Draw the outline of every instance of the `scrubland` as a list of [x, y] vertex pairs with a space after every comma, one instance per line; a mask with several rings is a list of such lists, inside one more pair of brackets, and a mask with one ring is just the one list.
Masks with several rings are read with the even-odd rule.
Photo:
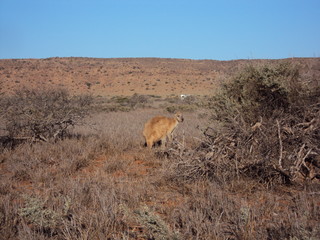
[[[3, 97], [1, 113], [2, 119], [2, 136], [0, 162], [0, 238], [5, 239], [290, 239], [320, 239], [320, 185], [319, 181], [320, 153], [320, 98], [319, 79], [315, 79], [312, 85], [303, 80], [294, 66], [282, 64], [277, 66], [248, 67], [225, 82], [220, 91], [211, 96], [192, 96], [182, 101], [176, 97], [161, 98], [156, 96], [134, 95], [130, 97], [118, 97], [110, 99], [83, 97], [74, 98], [63, 92], [31, 93], [34, 98], [30, 99], [21, 93], [10, 98]], [[144, 147], [142, 132], [144, 122], [156, 115], [171, 115], [176, 109], [183, 112], [185, 121], [178, 126], [174, 139], [164, 150], [156, 147], [150, 150]], [[56, 107], [65, 105], [63, 111]], [[48, 109], [44, 113], [36, 109]]]

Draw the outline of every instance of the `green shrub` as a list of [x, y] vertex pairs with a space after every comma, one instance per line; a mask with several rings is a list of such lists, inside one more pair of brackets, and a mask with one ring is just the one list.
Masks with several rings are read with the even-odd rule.
[[152, 211], [149, 207], [145, 206], [138, 209], [134, 211], [132, 211], [125, 206], [123, 204], [122, 209], [124, 213], [129, 219], [133, 219], [144, 227], [147, 231], [144, 237], [147, 239], [164, 240], [176, 240], [180, 239], [179, 233], [175, 232], [174, 232], [170, 229], [168, 225], [162, 218]]
[[31, 223], [36, 225], [37, 227], [42, 228], [47, 228], [54, 229], [57, 225], [60, 220], [61, 216], [52, 210], [45, 207], [45, 203], [38, 198], [33, 197], [25, 195], [24, 198], [25, 202], [25, 206], [19, 209], [19, 215], [27, 220], [28, 223]]

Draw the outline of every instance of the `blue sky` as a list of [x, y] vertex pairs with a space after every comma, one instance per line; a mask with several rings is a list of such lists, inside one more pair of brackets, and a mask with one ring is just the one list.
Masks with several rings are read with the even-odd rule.
[[0, 0], [0, 58], [37, 58], [60, 57], [94, 57], [103, 58], [126, 57], [150, 57], [227, 60], [236, 59], [255, 59], [259, 58], [274, 59], [296, 57], [320, 57], [320, 0], [271, 0], [267, 1], [253, 0], [196, 0], [192, 1], [184, 0]]

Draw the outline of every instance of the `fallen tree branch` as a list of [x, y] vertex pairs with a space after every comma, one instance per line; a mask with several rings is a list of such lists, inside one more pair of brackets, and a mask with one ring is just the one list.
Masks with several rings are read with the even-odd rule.
[[278, 132], [279, 146], [279, 158], [278, 162], [280, 169], [284, 170], [283, 169], [282, 164], [283, 148], [281, 136], [281, 133], [280, 124], [278, 120], [276, 120], [278, 128]]

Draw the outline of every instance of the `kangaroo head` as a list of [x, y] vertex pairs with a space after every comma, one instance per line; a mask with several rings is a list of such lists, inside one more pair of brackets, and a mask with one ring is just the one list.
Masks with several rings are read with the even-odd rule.
[[175, 119], [179, 122], [183, 122], [184, 120], [183, 116], [181, 112], [177, 112], [175, 115]]

